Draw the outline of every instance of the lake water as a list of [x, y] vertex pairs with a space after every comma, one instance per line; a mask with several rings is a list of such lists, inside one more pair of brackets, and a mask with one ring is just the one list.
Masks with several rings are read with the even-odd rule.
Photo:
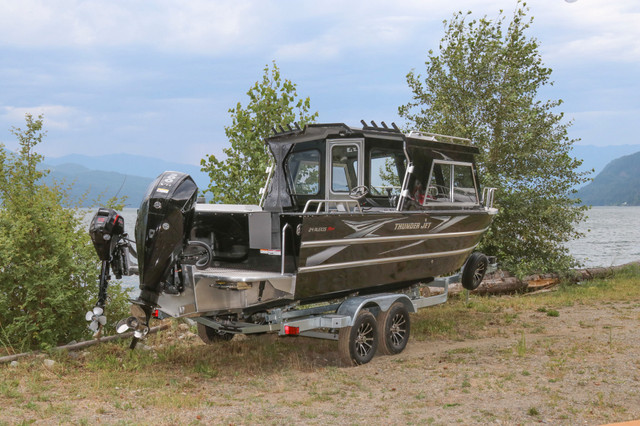
[[[585, 267], [607, 266], [613, 266], [640, 260], [640, 207], [594, 207], [588, 211], [588, 219], [578, 226], [578, 230], [584, 233], [585, 237], [571, 242], [567, 244], [571, 254]], [[135, 238], [134, 233], [137, 209], [133, 208], [124, 208], [121, 213], [125, 220], [125, 230], [131, 239]], [[123, 283], [128, 287], [138, 289], [138, 276], [123, 277]], [[87, 209], [87, 215], [85, 221], [87, 228], [90, 221], [97, 209]]]
[[592, 207], [587, 213], [588, 219], [578, 226], [578, 230], [586, 234], [585, 237], [568, 243], [567, 247], [572, 255], [586, 267], [605, 266], [614, 266], [640, 260], [640, 206], [631, 207]]

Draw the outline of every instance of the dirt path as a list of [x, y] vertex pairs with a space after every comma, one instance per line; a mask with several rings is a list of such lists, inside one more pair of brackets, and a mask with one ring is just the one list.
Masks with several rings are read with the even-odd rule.
[[[109, 385], [90, 395], [79, 393], [86, 376], [69, 379], [61, 386], [50, 385], [48, 393], [51, 415], [47, 416], [47, 403], [35, 400], [32, 419], [37, 423], [66, 422], [76, 423], [189, 424], [480, 424], [599, 424], [640, 418], [640, 303], [610, 303], [600, 306], [575, 306], [557, 309], [558, 317], [539, 311], [521, 313], [506, 325], [484, 328], [480, 338], [461, 341], [410, 341], [406, 351], [397, 356], [377, 357], [369, 364], [355, 368], [340, 367], [335, 351], [337, 343], [300, 339], [298, 345], [314, 347], [303, 352], [314, 359], [302, 357], [287, 372], [263, 372], [258, 375], [222, 375], [208, 378], [190, 373], [170, 379], [157, 377], [159, 393], [142, 392], [124, 380], [120, 386]], [[28, 410], [17, 405], [6, 393], [0, 393], [0, 422], [17, 423], [30, 419]], [[1, 375], [10, 374], [10, 367], [2, 367]], [[313, 362], [314, 368], [299, 368]]]

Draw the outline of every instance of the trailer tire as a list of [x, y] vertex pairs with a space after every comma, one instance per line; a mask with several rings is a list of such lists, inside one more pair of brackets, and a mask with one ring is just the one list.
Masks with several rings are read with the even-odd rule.
[[339, 354], [342, 361], [347, 365], [359, 365], [368, 363], [375, 355], [378, 345], [378, 328], [376, 320], [373, 314], [368, 311], [360, 311], [354, 321], [351, 327], [340, 328], [338, 342]]
[[391, 305], [387, 311], [381, 312], [377, 315], [378, 331], [378, 351], [384, 355], [395, 355], [401, 353], [405, 348], [408, 342], [410, 334], [410, 317], [407, 309], [402, 302], [396, 302]]
[[489, 262], [487, 256], [479, 252], [475, 252], [470, 255], [465, 264], [461, 280], [462, 286], [466, 289], [471, 291], [476, 289], [482, 281], [487, 270]]
[[197, 324], [198, 335], [205, 344], [213, 344], [221, 342], [229, 341], [234, 337], [233, 333], [229, 333], [217, 330], [200, 323]]

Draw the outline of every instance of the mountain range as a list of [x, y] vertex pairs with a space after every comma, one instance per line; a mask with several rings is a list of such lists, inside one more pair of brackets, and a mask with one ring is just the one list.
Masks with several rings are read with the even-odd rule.
[[633, 154], [620, 157], [608, 163], [604, 169], [594, 178], [592, 182], [578, 190], [577, 197], [581, 199], [584, 204], [598, 206], [623, 205], [636, 206], [640, 206], [640, 151]]
[[47, 157], [40, 167], [51, 171], [44, 180], [48, 184], [55, 182], [63, 182], [67, 185], [71, 185], [69, 192], [72, 199], [77, 200], [82, 200], [82, 205], [86, 207], [93, 206], [105, 201], [114, 196], [126, 197], [125, 203], [127, 207], [138, 207], [148, 187], [159, 174], [169, 170], [187, 173], [193, 178], [201, 192], [208, 187], [210, 180], [207, 174], [200, 171], [200, 166], [165, 161], [154, 158], [127, 154], [113, 154], [98, 156], [89, 156], [75, 154], [55, 158]]
[[[194, 179], [201, 193], [209, 184], [210, 180], [207, 174], [203, 173], [198, 165], [177, 163], [144, 156], [125, 154], [113, 154], [94, 156], [73, 154], [61, 157], [47, 157], [41, 167], [51, 170], [45, 181], [50, 184], [55, 181], [73, 185], [70, 190], [71, 199], [80, 200], [84, 194], [83, 206], [95, 206], [98, 198], [104, 201], [114, 196], [126, 196], [126, 207], [138, 207], [150, 183], [161, 173], [168, 170], [180, 171], [190, 174]], [[594, 170], [592, 182], [580, 188], [577, 195], [586, 204], [596, 205], [629, 204], [636, 203], [631, 196], [630, 187], [640, 188], [640, 180], [636, 179], [639, 172], [635, 165], [640, 165], [640, 145], [616, 145], [603, 147], [588, 145], [573, 147], [573, 156], [584, 160], [578, 171]]]

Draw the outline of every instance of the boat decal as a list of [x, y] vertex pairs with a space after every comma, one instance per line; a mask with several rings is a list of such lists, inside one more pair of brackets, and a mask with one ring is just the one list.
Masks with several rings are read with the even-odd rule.
[[435, 233], [440, 232], [468, 218], [468, 214], [463, 216], [451, 216], [439, 217], [435, 216], [432, 218], [444, 221], [431, 230]]
[[429, 239], [440, 238], [456, 238], [483, 234], [488, 228], [487, 226], [483, 229], [474, 231], [470, 231], [450, 233], [430, 234], [420, 240], [407, 245], [402, 246], [379, 253], [380, 255], [387, 254], [392, 252], [401, 251], [415, 246], [421, 244], [425, 242]]
[[[328, 259], [346, 248], [349, 245], [345, 245], [337, 246], [333, 245], [333, 246], [326, 249], [320, 252], [308, 257], [306, 261], [306, 266], [313, 266], [318, 265], [324, 263]], [[335, 245], [335, 239], [334, 242]]]
[[[374, 238], [379, 236], [373, 233], [386, 224], [402, 219], [400, 218], [380, 219], [361, 221], [342, 221], [356, 232], [346, 236], [344, 240], [351, 239]], [[306, 263], [306, 267], [320, 265], [333, 256], [337, 254], [349, 246], [349, 244], [345, 245], [336, 245], [337, 242], [343, 240], [331, 240], [330, 247], [307, 258]], [[306, 247], [303, 242], [303, 247]]]
[[479, 235], [486, 231], [488, 227], [479, 230], [455, 232], [443, 233], [413, 234], [407, 235], [399, 235], [380, 237], [379, 236], [365, 238], [347, 238], [340, 240], [323, 240], [302, 242], [301, 246], [304, 248], [333, 246], [339, 241], [341, 247], [350, 245], [361, 244], [383, 243], [420, 240], [416, 242], [419, 243], [430, 239], [449, 238], [455, 238]]
[[343, 221], [345, 224], [357, 232], [346, 236], [345, 239], [352, 238], [366, 238], [375, 237], [379, 236], [373, 233], [386, 224], [397, 221], [404, 218], [387, 218], [385, 219], [380, 219], [361, 221]]
[[476, 248], [478, 244], [474, 244], [473, 246], [467, 248], [449, 251], [417, 254], [364, 260], [335, 263], [311, 266], [299, 267], [298, 273], [313, 272], [337, 269], [344, 269], [358, 267], [372, 266], [382, 264], [427, 259], [439, 258], [444, 257], [461, 255], [472, 252]]

